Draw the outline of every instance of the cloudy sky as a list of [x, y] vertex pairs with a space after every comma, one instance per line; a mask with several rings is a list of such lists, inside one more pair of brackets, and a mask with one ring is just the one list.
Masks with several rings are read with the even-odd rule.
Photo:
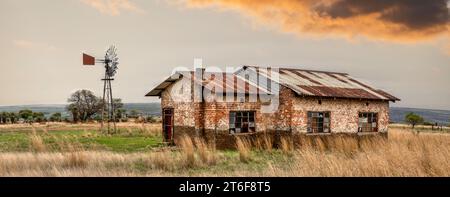
[[101, 57], [110, 44], [117, 46], [121, 64], [114, 84], [114, 94], [127, 102], [154, 102], [158, 99], [143, 97], [146, 93], [170, 74], [173, 68], [180, 66], [192, 67], [194, 58], [202, 58], [206, 66], [268, 65], [345, 72], [387, 91], [402, 99], [396, 106], [442, 109], [450, 109], [450, 63], [449, 2], [444, 0], [290, 0], [97, 0], [0, 0], [0, 105], [35, 104], [64, 104], [69, 94], [78, 89], [90, 89], [100, 96], [102, 89], [101, 78], [103, 71], [102, 66], [86, 67], [81, 66], [81, 53], [85, 52]]

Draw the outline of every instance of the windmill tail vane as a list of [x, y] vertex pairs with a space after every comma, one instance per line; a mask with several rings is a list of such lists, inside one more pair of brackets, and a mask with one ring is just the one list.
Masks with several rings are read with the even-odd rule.
[[115, 46], [111, 46], [105, 53], [104, 59], [97, 59], [90, 55], [83, 53], [83, 65], [88, 66], [93, 66], [98, 63], [104, 64], [105, 70], [105, 74], [102, 80], [104, 83], [103, 93], [102, 102], [103, 100], [102, 108], [102, 112], [101, 117], [102, 115], [101, 127], [102, 131], [105, 130], [104, 122], [107, 122], [107, 131], [108, 133], [112, 132], [116, 132], [116, 121], [114, 105], [114, 101], [112, 91], [111, 81], [113, 81], [118, 68], [119, 63], [119, 59], [117, 54], [117, 50]]

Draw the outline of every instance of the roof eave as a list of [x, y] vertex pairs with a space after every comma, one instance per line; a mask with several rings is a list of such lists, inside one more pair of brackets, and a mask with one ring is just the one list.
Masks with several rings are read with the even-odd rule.
[[[183, 74], [179, 72], [176, 72], [170, 76], [165, 80], [159, 84], [148, 93], [145, 95], [146, 97], [159, 96], [160, 97], [163, 91], [172, 84], [182, 78]], [[155, 91], [159, 93], [153, 93], [151, 92], [156, 92]], [[163, 84], [167, 84], [168, 85], [163, 85]], [[178, 75], [178, 77], [175, 76]], [[162, 86], [164, 87], [161, 87]]]
[[390, 101], [392, 102], [401, 101], [401, 100], [397, 98], [393, 99], [389, 99], [373, 98], [355, 97], [351, 97], [333, 96], [324, 96], [314, 95], [302, 94], [294, 91], [295, 95], [298, 96], [306, 97], [317, 98], [321, 98], [338, 99], [346, 99], [359, 100], [363, 100], [380, 101]]

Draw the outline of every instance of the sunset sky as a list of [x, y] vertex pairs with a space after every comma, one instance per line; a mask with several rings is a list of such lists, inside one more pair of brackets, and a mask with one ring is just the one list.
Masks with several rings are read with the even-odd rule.
[[87, 67], [81, 65], [81, 53], [85, 52], [100, 58], [111, 44], [117, 45], [120, 62], [118, 73], [113, 84], [115, 97], [122, 98], [124, 102], [157, 102], [156, 98], [143, 97], [146, 93], [168, 76], [175, 67], [184, 66], [192, 69], [194, 58], [202, 58], [206, 66], [229, 66], [252, 65], [290, 67], [341, 72], [345, 72], [403, 99], [394, 106], [450, 110], [450, 64], [449, 1], [443, 0], [289, 0], [105, 0], [0, 0], [0, 105], [53, 104], [64, 104], [72, 92], [81, 89], [89, 89], [100, 95], [103, 87], [100, 80], [103, 74], [103, 66]]

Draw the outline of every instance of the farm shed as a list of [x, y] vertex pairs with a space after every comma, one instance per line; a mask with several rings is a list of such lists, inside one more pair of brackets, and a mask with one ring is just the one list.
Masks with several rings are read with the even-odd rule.
[[151, 90], [146, 96], [157, 96], [161, 98], [163, 135], [166, 141], [176, 143], [178, 138], [184, 135], [200, 137], [213, 142], [220, 148], [234, 147], [234, 136], [255, 136], [263, 134], [269, 134], [275, 137], [282, 135], [317, 136], [324, 136], [349, 135], [353, 136], [368, 135], [386, 135], [388, 131], [389, 117], [389, 102], [400, 101], [396, 97], [382, 90], [377, 89], [351, 77], [344, 73], [308, 70], [288, 68], [265, 68], [254, 66], [244, 66], [233, 72], [210, 72], [206, 69], [197, 69], [193, 71], [184, 71], [176, 72]]

